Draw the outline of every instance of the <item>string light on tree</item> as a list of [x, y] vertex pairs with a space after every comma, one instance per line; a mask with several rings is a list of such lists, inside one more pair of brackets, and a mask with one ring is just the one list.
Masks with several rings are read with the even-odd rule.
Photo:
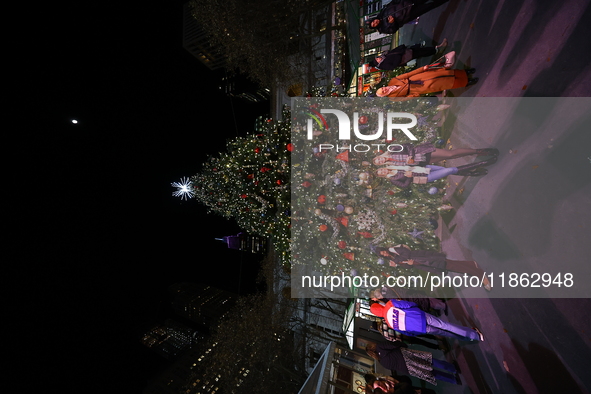
[[172, 193], [173, 196], [182, 198], [181, 199], [187, 200], [190, 198], [194, 197], [194, 193], [192, 189], [192, 182], [187, 177], [183, 177], [179, 182], [172, 182], [172, 186], [178, 189]]
[[[378, 167], [372, 160], [378, 152], [361, 152], [345, 149], [338, 151], [334, 149], [321, 154], [296, 155], [292, 168], [291, 181], [298, 190], [291, 198], [292, 210], [299, 213], [291, 229], [292, 265], [313, 265], [314, 269], [327, 275], [338, 275], [342, 272], [375, 275], [396, 275], [411, 269], [407, 267], [391, 267], [386, 260], [376, 255], [373, 246], [389, 247], [400, 244], [426, 250], [440, 250], [439, 240], [433, 231], [432, 218], [437, 216], [438, 207], [442, 207], [446, 180], [441, 180], [427, 184], [412, 184], [407, 188], [397, 188], [388, 179], [375, 176]], [[413, 133], [419, 140], [413, 144], [436, 141], [438, 132], [435, 107], [423, 100], [393, 103], [389, 101], [355, 101], [347, 98], [337, 99], [348, 112], [356, 112], [362, 115], [359, 119], [360, 126], [375, 124], [378, 111], [396, 111], [422, 114], [421, 124], [413, 129]], [[315, 134], [313, 141], [308, 141], [305, 126], [309, 118], [308, 112], [300, 110], [296, 105], [291, 118], [293, 126], [291, 144], [301, 150], [312, 153], [321, 144], [335, 144], [335, 118], [328, 119], [329, 126], [320, 134]], [[306, 101], [305, 108], [322, 108], [325, 104], [321, 99], [311, 98]], [[396, 143], [412, 142], [404, 136], [397, 136]], [[392, 142], [383, 137], [375, 141], [384, 145]], [[338, 108], [333, 99], [331, 105]]]

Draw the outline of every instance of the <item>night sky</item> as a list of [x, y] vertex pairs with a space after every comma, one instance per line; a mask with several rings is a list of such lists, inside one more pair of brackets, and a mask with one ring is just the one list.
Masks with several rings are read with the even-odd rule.
[[[244, 294], [252, 292], [258, 259], [230, 250], [213, 238], [238, 233], [236, 223], [207, 213], [196, 201], [183, 202], [173, 196], [170, 183], [198, 172], [207, 155], [224, 150], [226, 139], [252, 131], [256, 115], [269, 114], [269, 103], [257, 105], [231, 100], [217, 89], [224, 71], [210, 72], [182, 48], [182, 1], [159, 1], [146, 3], [62, 2], [31, 6], [16, 73], [8, 77], [19, 86], [15, 99], [16, 110], [8, 113], [14, 125], [10, 132], [17, 140], [7, 146], [12, 158], [5, 178], [15, 176], [11, 194], [16, 200], [7, 207], [12, 221], [8, 275], [12, 297], [9, 308], [19, 332], [27, 338], [20, 343], [18, 365], [35, 372], [35, 379], [19, 383], [70, 392], [139, 392], [163, 364], [138, 342], [142, 332], [168, 317], [167, 286], [180, 281], [203, 282]], [[244, 274], [239, 277], [241, 262]]]

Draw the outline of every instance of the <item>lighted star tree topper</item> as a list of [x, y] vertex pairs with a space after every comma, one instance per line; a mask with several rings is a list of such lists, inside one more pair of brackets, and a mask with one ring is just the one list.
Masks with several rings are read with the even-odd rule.
[[187, 200], [190, 198], [194, 197], [194, 193], [192, 189], [192, 183], [188, 177], [184, 177], [178, 182], [174, 182], [170, 185], [178, 189], [172, 193], [173, 196], [182, 198], [181, 199]]

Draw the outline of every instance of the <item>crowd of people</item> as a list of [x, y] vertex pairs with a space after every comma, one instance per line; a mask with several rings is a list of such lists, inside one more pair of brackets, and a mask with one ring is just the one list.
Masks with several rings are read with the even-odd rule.
[[[414, 387], [410, 376], [437, 386], [438, 381], [461, 385], [459, 365], [435, 357], [431, 351], [418, 350], [413, 347], [421, 346], [431, 349], [439, 349], [438, 345], [425, 340], [445, 337], [470, 342], [484, 342], [484, 335], [478, 327], [466, 327], [443, 320], [439, 316], [448, 312], [447, 302], [443, 299], [431, 298], [417, 290], [384, 287], [370, 291], [370, 311], [377, 318], [374, 326], [384, 337], [384, 341], [366, 345], [366, 353], [393, 374], [389, 376], [366, 374], [366, 393], [425, 394], [433, 391], [429, 389]], [[406, 188], [411, 184], [431, 182], [449, 175], [480, 176], [488, 174], [486, 167], [495, 163], [500, 152], [494, 148], [465, 148], [450, 150], [438, 149], [431, 144], [425, 143], [420, 145], [404, 144], [404, 150], [395, 153], [387, 152], [374, 158], [372, 164], [376, 167], [375, 176], [387, 178], [395, 187]], [[404, 100], [419, 96], [472, 85], [479, 80], [473, 77], [475, 69], [454, 69], [455, 55], [453, 51], [442, 55], [437, 61], [390, 79], [388, 85], [378, 89], [375, 95], [396, 100]], [[448, 259], [444, 253], [422, 250], [412, 250], [404, 244], [390, 247], [375, 247], [372, 251], [393, 267], [405, 266], [417, 269], [438, 272], [448, 271], [484, 277], [483, 271], [475, 261], [461, 261]], [[405, 24], [415, 20], [423, 14], [447, 2], [449, 0], [393, 0], [374, 17], [366, 21], [367, 29], [374, 29], [381, 33], [393, 34]], [[445, 38], [439, 45], [431, 47], [418, 44], [411, 46], [402, 45], [381, 54], [368, 64], [382, 70], [393, 70], [415, 59], [435, 56], [448, 46]], [[466, 156], [488, 157], [471, 164], [454, 167], [441, 167], [432, 163]], [[484, 278], [483, 287], [490, 292], [490, 283]]]
[[[423, 95], [469, 86], [478, 82], [478, 78], [472, 77], [476, 70], [472, 68], [464, 69], [453, 69], [455, 62], [455, 52], [451, 51], [433, 63], [392, 78], [387, 85], [378, 89], [375, 94], [380, 97], [388, 97], [394, 100], [406, 100]], [[367, 28], [376, 30], [381, 33], [392, 34], [399, 30], [403, 25], [417, 19], [423, 14], [445, 3], [450, 0], [394, 0], [387, 4], [376, 16], [366, 20]], [[445, 38], [439, 45], [432, 47], [425, 47], [419, 44], [411, 46], [401, 45], [378, 56], [368, 64], [382, 70], [392, 70], [398, 67], [406, 65], [410, 60], [426, 57], [430, 57], [443, 50], [448, 46]]]
[[[405, 392], [412, 389], [412, 382], [403, 380], [401, 376], [411, 376], [434, 385], [439, 381], [455, 384], [461, 384], [458, 365], [434, 357], [432, 352], [414, 349], [414, 347], [423, 346], [432, 349], [439, 349], [438, 345], [423, 341], [416, 341], [416, 336], [425, 339], [436, 339], [444, 337], [470, 342], [480, 342], [485, 340], [484, 335], [478, 327], [466, 327], [443, 320], [436, 315], [447, 314], [448, 308], [445, 300], [430, 297], [418, 290], [385, 287], [374, 289], [370, 293], [370, 312], [378, 318], [373, 327], [383, 335], [386, 340], [373, 344], [368, 344], [365, 349], [368, 355], [384, 367], [392, 372], [392, 376], [379, 378], [371, 374], [372, 381], [367, 381], [366, 393], [382, 394], [380, 392], [393, 393]], [[388, 335], [392, 330], [397, 335]], [[409, 344], [414, 346], [409, 349]]]

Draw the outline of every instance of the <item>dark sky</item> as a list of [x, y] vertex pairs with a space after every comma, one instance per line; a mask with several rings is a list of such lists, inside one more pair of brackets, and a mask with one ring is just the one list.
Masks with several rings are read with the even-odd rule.
[[[248, 293], [252, 286], [257, 259], [232, 251], [214, 238], [239, 232], [234, 222], [209, 214], [195, 201], [183, 202], [172, 196], [171, 182], [198, 172], [206, 156], [224, 149], [226, 139], [252, 130], [255, 116], [268, 113], [269, 103], [257, 106], [237, 101], [232, 102], [217, 89], [224, 71], [210, 72], [182, 48], [182, 1], [133, 2], [74, 2], [48, 3], [31, 9], [23, 41], [24, 55], [15, 60], [19, 69], [14, 77], [20, 87], [16, 97], [17, 108], [7, 116], [14, 120], [11, 134], [18, 138], [9, 146], [15, 160], [7, 171], [19, 179], [14, 186], [17, 202], [9, 207], [14, 219], [10, 275], [18, 330], [29, 339], [22, 343], [21, 357], [33, 362], [45, 389], [60, 387], [61, 392], [139, 392], [160, 363], [139, 344], [139, 334], [151, 324], [161, 323], [166, 307], [166, 286], [179, 281], [205, 282], [231, 290]], [[241, 260], [244, 268], [241, 282], [239, 276]]]

